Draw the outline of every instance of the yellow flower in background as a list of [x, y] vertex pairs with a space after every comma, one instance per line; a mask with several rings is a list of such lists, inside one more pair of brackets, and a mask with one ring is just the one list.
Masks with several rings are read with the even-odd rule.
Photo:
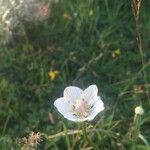
[[115, 58], [120, 56], [121, 54], [121, 50], [119, 48], [117, 49], [112, 52], [112, 58]]
[[55, 80], [56, 76], [60, 73], [59, 72], [58, 70], [51, 70], [51, 72], [50, 70], [48, 74], [50, 79], [51, 80], [53, 80], [51, 81]]
[[89, 11], [89, 16], [92, 16], [94, 13], [92, 9]]
[[67, 20], [72, 21], [72, 17], [70, 15], [70, 13], [69, 15], [66, 11], [63, 15], [64, 19]]

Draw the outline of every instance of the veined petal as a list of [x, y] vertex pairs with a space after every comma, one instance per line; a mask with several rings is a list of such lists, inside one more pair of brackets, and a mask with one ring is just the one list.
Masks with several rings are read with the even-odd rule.
[[89, 103], [91, 103], [91, 101], [95, 101], [97, 98], [98, 89], [96, 85], [92, 85], [90, 86], [86, 89], [83, 91], [83, 96], [84, 100], [85, 100]]
[[54, 105], [62, 115], [64, 115], [70, 111], [71, 109], [71, 105], [64, 97], [60, 97], [62, 98], [57, 98], [59, 99], [55, 100]]
[[65, 88], [64, 92], [64, 96], [67, 101], [74, 103], [76, 101], [74, 100], [78, 100], [80, 97], [82, 92], [83, 92], [80, 88], [73, 86], [68, 86], [70, 87]]
[[65, 114], [64, 117], [69, 120], [75, 122], [82, 122], [88, 120], [87, 116], [86, 118], [82, 117], [84, 118], [80, 118], [76, 116], [72, 113], [68, 112], [70, 113]]
[[103, 110], [104, 110], [104, 104], [102, 100], [100, 99], [96, 101], [95, 101], [93, 105], [92, 110], [88, 117], [88, 121], [90, 121], [94, 119], [97, 114]]

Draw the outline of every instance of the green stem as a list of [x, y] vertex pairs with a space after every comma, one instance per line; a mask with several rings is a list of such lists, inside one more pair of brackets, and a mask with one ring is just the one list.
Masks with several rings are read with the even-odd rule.
[[82, 130], [83, 132], [84, 140], [88, 142], [87, 143], [91, 144], [94, 148], [94, 150], [101, 150], [97, 147], [98, 146], [94, 144], [88, 137], [86, 129], [86, 123], [84, 121]]
[[65, 132], [66, 141], [68, 149], [69, 150], [71, 150], [70, 142], [67, 129], [65, 124], [63, 123], [64, 132]]
[[9, 115], [8, 115], [4, 125], [2, 133], [4, 134], [6, 130], [7, 126], [11, 116]]
[[132, 150], [136, 150], [136, 145], [137, 141], [140, 131], [141, 120], [141, 116], [140, 115], [136, 115], [135, 118], [135, 127], [134, 132], [133, 141]]
[[110, 19], [109, 8], [108, 4], [108, 0], [105, 0], [106, 11], [108, 16], [109, 21]]

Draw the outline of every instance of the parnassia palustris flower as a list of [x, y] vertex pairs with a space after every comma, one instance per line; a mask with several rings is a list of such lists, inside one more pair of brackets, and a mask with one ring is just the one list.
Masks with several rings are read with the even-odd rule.
[[73, 86], [66, 87], [63, 94], [63, 97], [59, 98], [56, 101], [55, 99], [54, 105], [61, 114], [67, 119], [71, 121], [77, 122], [90, 121], [94, 119], [97, 114], [103, 110], [104, 110], [104, 104], [100, 97], [99, 95], [98, 97], [98, 89], [96, 85], [90, 85], [87, 89], [83, 90], [77, 87]]

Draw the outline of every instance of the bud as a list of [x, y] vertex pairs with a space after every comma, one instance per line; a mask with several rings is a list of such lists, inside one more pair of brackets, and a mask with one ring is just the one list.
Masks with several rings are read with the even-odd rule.
[[144, 114], [144, 110], [141, 106], [137, 106], [135, 109], [135, 114], [138, 115], [143, 115]]

